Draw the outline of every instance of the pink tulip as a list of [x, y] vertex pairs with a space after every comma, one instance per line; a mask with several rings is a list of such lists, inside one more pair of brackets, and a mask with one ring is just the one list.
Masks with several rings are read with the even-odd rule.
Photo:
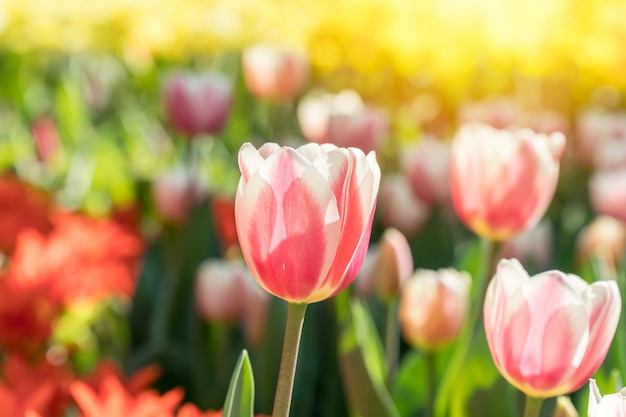
[[459, 130], [453, 143], [450, 170], [451, 191], [454, 207], [460, 219], [478, 235], [494, 240], [505, 240], [512, 236], [536, 225], [547, 209], [555, 192], [559, 171], [559, 161], [565, 148], [565, 136], [559, 132], [549, 135], [537, 134], [528, 129], [513, 130], [498, 130], [485, 125], [466, 125]]
[[626, 388], [623, 389], [616, 393], [602, 396], [594, 379], [589, 380], [589, 396], [587, 417], [626, 417]]
[[592, 220], [580, 233], [577, 242], [577, 256], [579, 261], [584, 262], [588, 261], [595, 257], [602, 260], [608, 266], [615, 269], [620, 264], [626, 248], [626, 224], [610, 216], [601, 215]]
[[309, 78], [309, 63], [305, 56], [295, 51], [280, 48], [266, 45], [257, 45], [243, 51], [243, 72], [245, 83], [252, 94], [257, 98], [273, 100], [293, 100], [302, 90]]
[[184, 223], [194, 206], [200, 202], [204, 196], [204, 191], [200, 179], [187, 169], [181, 168], [177, 168], [171, 170], [165, 171], [156, 176], [152, 185], [153, 199], [156, 209], [159, 214], [163, 219], [177, 223]]
[[319, 143], [332, 143], [340, 147], [355, 147], [367, 152], [375, 150], [386, 137], [388, 132], [388, 121], [386, 115], [378, 108], [364, 104], [360, 96], [354, 90], [345, 90], [337, 94], [316, 93], [304, 98], [300, 103], [298, 109], [298, 118], [303, 134], [308, 141]]
[[419, 231], [430, 215], [430, 207], [414, 194], [408, 182], [404, 176], [400, 174], [389, 174], [382, 177], [379, 194], [377, 210], [380, 216], [381, 223], [386, 227], [392, 227], [396, 228], [407, 236], [414, 235]]
[[615, 333], [621, 310], [621, 299], [616, 281], [599, 281], [590, 285], [577, 276], [557, 271], [543, 272], [531, 278], [516, 259], [508, 260], [504, 259], [499, 262], [496, 273], [488, 287], [484, 305], [484, 323], [488, 344], [496, 366], [505, 379], [529, 396], [546, 398], [571, 392], [583, 386], [604, 360]]
[[610, 171], [596, 171], [589, 180], [589, 192], [592, 207], [596, 213], [611, 216], [622, 221], [626, 222], [626, 167], [621, 169]]
[[202, 262], [197, 271], [194, 295], [196, 310], [201, 317], [208, 321], [227, 323], [231, 324], [237, 322], [243, 318], [246, 305], [245, 299], [246, 285], [246, 274], [251, 275], [245, 265], [238, 263], [215, 259]]
[[401, 155], [401, 161], [402, 169], [417, 196], [426, 203], [430, 205], [447, 201], [450, 195], [450, 186], [449, 173], [451, 146], [450, 142], [444, 141], [431, 137], [427, 137], [412, 147], [402, 150]]
[[580, 160], [597, 168], [602, 169], [611, 169], [626, 165], [626, 112], [617, 112], [613, 113], [587, 109], [579, 113], [577, 117], [577, 127], [576, 131], [577, 143], [577, 154]]
[[451, 269], [444, 269], [439, 271], [417, 270], [401, 290], [401, 294], [399, 314], [402, 333], [407, 342], [413, 346], [428, 350], [436, 349], [455, 340], [460, 333], [466, 321], [469, 310], [469, 293], [471, 282], [469, 274]]
[[413, 273], [413, 260], [409, 244], [405, 236], [398, 229], [388, 228], [384, 233], [379, 242], [377, 257], [373, 269], [373, 278], [375, 291], [379, 298], [388, 302], [397, 295], [400, 289]]
[[165, 101], [165, 109], [172, 126], [180, 132], [191, 136], [204, 133], [213, 134], [222, 130], [230, 113], [232, 102], [232, 86], [230, 81], [224, 76], [214, 73], [181, 73], [171, 74], [166, 80], [164, 89]]
[[239, 153], [239, 166], [242, 173], [237, 192], [235, 205], [238, 234], [242, 252], [251, 271], [261, 286], [278, 297], [293, 303], [309, 303], [324, 300], [338, 293], [350, 284], [360, 269], [367, 249], [380, 179], [380, 171], [373, 151], [367, 155], [355, 148], [338, 148], [333, 145], [308, 144], [295, 149], [268, 142], [257, 150], [248, 142], [242, 146]]

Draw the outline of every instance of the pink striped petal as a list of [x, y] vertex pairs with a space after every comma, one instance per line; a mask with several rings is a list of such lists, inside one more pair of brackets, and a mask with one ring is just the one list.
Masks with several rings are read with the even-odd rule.
[[621, 297], [616, 281], [600, 281], [594, 283], [587, 287], [587, 291], [583, 295], [583, 299], [588, 309], [590, 332], [590, 343], [581, 365], [571, 378], [572, 391], [584, 385], [591, 376], [599, 367], [603, 361], [613, 340], [621, 312]]

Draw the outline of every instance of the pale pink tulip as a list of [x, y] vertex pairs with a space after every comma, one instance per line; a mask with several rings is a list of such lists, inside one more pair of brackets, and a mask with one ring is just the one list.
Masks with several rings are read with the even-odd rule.
[[605, 262], [609, 267], [616, 268], [620, 263], [626, 248], [626, 224], [610, 216], [601, 215], [597, 217], [582, 230], [577, 241], [577, 257], [580, 262], [585, 262], [595, 257]]
[[405, 236], [399, 230], [392, 228], [388, 228], [384, 233], [379, 242], [378, 247], [376, 260], [372, 271], [375, 291], [378, 297], [385, 301], [390, 301], [397, 295], [400, 289], [410, 277], [413, 272], [413, 260], [411, 250], [408, 242]]
[[589, 193], [592, 207], [596, 213], [611, 216], [622, 221], [626, 222], [626, 167], [617, 170], [607, 171], [596, 171], [589, 180]]
[[467, 319], [469, 308], [469, 294], [471, 283], [471, 278], [469, 274], [451, 269], [443, 269], [438, 271], [424, 270], [417, 270], [401, 290], [399, 315], [402, 334], [409, 344], [427, 350], [433, 350], [453, 341], [457, 338]]
[[243, 263], [216, 259], [203, 262], [198, 268], [196, 276], [194, 296], [195, 306], [199, 316], [208, 321], [232, 324], [243, 319], [246, 306], [246, 276], [251, 274]]
[[496, 273], [488, 287], [483, 309], [485, 332], [494, 363], [506, 380], [529, 396], [545, 398], [569, 393], [583, 386], [603, 362], [613, 338], [621, 312], [621, 298], [616, 281], [599, 281], [590, 285], [577, 276], [557, 271], [546, 271], [531, 278], [516, 259], [508, 260], [504, 259], [499, 262]]
[[553, 198], [559, 176], [559, 161], [565, 148], [565, 136], [559, 132], [549, 135], [537, 134], [528, 129], [512, 130], [498, 130], [486, 125], [466, 125], [459, 130], [453, 143], [450, 167], [450, 180], [452, 199], [457, 214], [464, 223], [478, 235], [494, 240], [505, 240], [536, 225], [544, 214]]
[[451, 143], [432, 137], [427, 137], [414, 145], [401, 151], [400, 161], [405, 175], [417, 196], [429, 205], [448, 201], [450, 196], [450, 182], [449, 178], [450, 166]]
[[512, 98], [504, 97], [493, 97], [484, 100], [464, 103], [460, 106], [457, 119], [459, 124], [476, 124], [474, 123], [487, 124], [498, 129], [502, 129], [517, 125], [520, 118], [521, 111], [518, 104]]
[[341, 147], [355, 147], [367, 152], [376, 149], [387, 136], [389, 127], [386, 115], [378, 108], [364, 104], [360, 96], [354, 90], [345, 90], [337, 94], [321, 93], [314, 93], [301, 100], [298, 109], [298, 118], [303, 134], [308, 141], [319, 143], [331, 143]]
[[392, 227], [396, 228], [406, 235], [409, 236], [417, 234], [430, 215], [430, 207], [414, 194], [412, 189], [406, 178], [400, 174], [387, 174], [382, 177], [380, 188], [377, 208], [380, 218], [381, 223], [386, 227]]
[[257, 150], [249, 143], [242, 146], [239, 153], [239, 166], [242, 173], [236, 196], [236, 220], [240, 245], [247, 264], [260, 285], [269, 292], [289, 302], [306, 303], [324, 300], [338, 293], [351, 283], [361, 267], [367, 249], [380, 179], [380, 171], [373, 151], [367, 155], [355, 148], [343, 149], [330, 144], [320, 145], [311, 143], [295, 149], [268, 142]]
[[181, 72], [172, 74], [166, 78], [164, 89], [165, 101], [165, 109], [170, 122], [173, 127], [182, 133], [192, 136], [204, 133], [213, 134], [222, 130], [230, 113], [232, 102], [232, 83], [225, 77], [215, 73], [188, 73]]
[[587, 417], [626, 417], [626, 387], [616, 393], [602, 396], [597, 385], [595, 380], [591, 379], [589, 382], [589, 396]]
[[200, 202], [205, 194], [204, 188], [199, 178], [193, 173], [187, 169], [183, 168], [175, 168], [161, 173], [156, 176], [152, 185], [152, 193], [153, 199], [157, 212], [163, 219], [177, 223], [184, 223], [194, 206]]
[[580, 160], [599, 169], [611, 169], [626, 165], [626, 112], [609, 112], [587, 109], [580, 112], [577, 117], [576, 133], [577, 139], [577, 147], [576, 152]]
[[293, 100], [302, 90], [309, 78], [309, 63], [306, 57], [297, 51], [266, 45], [257, 45], [244, 50], [242, 59], [244, 80], [250, 92], [257, 98], [273, 100]]

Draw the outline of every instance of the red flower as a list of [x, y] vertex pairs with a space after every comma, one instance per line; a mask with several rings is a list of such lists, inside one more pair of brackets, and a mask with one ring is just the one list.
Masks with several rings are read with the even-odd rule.
[[24, 229], [31, 228], [43, 233], [51, 230], [51, 224], [49, 218], [49, 214], [51, 207], [50, 198], [46, 193], [27, 184], [21, 181], [12, 174], [0, 176], [0, 251], [9, 252], [13, 250], [18, 236]]
[[17, 417], [35, 415], [39, 414], [48, 417], [56, 417], [61, 415], [70, 398], [68, 389], [72, 376], [69, 370], [64, 366], [54, 366], [44, 360], [34, 364], [30, 364], [22, 357], [18, 355], [9, 355], [4, 358], [3, 377], [0, 383], [0, 417]]
[[11, 267], [12, 274], [19, 276], [22, 281], [48, 282], [50, 299], [54, 302], [69, 304], [79, 301], [95, 301], [112, 296], [130, 296], [134, 293], [139, 259], [142, 249], [142, 243], [138, 237], [109, 220], [97, 220], [75, 214], [59, 213], [53, 219], [55, 230], [47, 236], [31, 230], [23, 233], [18, 241]]

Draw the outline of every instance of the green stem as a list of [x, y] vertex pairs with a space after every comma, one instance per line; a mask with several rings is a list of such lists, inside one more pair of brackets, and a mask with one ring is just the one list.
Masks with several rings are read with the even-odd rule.
[[288, 417], [289, 415], [297, 361], [298, 351], [307, 304], [305, 303], [289, 303], [288, 307], [286, 327], [278, 379], [274, 402], [272, 417]]
[[541, 408], [543, 402], [543, 398], [539, 398], [528, 396], [526, 396], [526, 402], [525, 406], [524, 417], [539, 417]]
[[397, 297], [387, 303], [387, 316], [385, 332], [385, 348], [387, 368], [387, 384], [390, 385], [392, 380], [395, 375], [398, 363], [399, 345], [398, 312], [397, 314], [398, 302]]
[[427, 380], [428, 388], [427, 397], [426, 410], [425, 417], [433, 417], [434, 413], [434, 408], [437, 389], [436, 362], [436, 354], [433, 350], [429, 352], [426, 352]]

